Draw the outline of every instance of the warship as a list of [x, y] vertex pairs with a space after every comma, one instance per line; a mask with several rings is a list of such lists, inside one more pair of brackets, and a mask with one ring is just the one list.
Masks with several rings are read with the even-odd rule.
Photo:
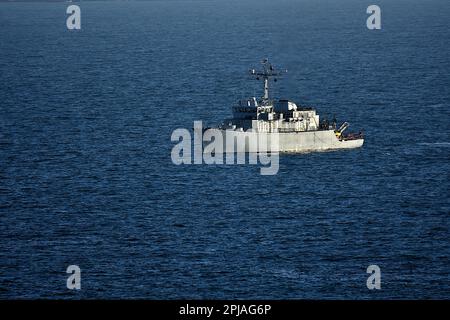
[[[227, 119], [216, 127], [207, 129], [223, 135], [223, 153], [240, 152], [310, 152], [357, 148], [362, 146], [364, 142], [363, 133], [345, 133], [350, 123], [344, 122], [338, 127], [335, 120], [320, 119], [315, 109], [297, 104], [289, 100], [282, 99], [278, 100], [269, 98], [269, 84], [271, 80], [276, 81], [288, 70], [278, 70], [265, 58], [262, 62], [262, 70], [249, 69], [249, 74], [257, 80], [262, 80], [264, 87], [264, 95], [258, 99], [254, 97], [238, 101], [232, 108], [233, 118]], [[229, 143], [231, 138], [233, 143]]]

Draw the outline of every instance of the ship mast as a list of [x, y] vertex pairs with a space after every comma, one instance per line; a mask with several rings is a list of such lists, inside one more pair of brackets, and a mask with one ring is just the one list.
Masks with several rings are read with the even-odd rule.
[[[264, 95], [262, 99], [264, 103], [269, 101], [269, 79], [272, 77], [279, 77], [283, 75], [283, 74], [287, 72], [287, 70], [276, 70], [268, 60], [269, 59], [264, 59], [260, 62], [263, 66], [263, 70], [257, 70], [253, 69], [249, 70], [250, 75], [254, 76], [257, 80], [263, 79], [264, 83]], [[277, 79], [278, 78], [274, 78], [275, 83]]]

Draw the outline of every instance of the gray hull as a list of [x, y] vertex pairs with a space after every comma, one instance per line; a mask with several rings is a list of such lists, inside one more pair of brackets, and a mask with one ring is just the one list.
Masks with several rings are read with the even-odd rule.
[[[337, 138], [333, 130], [308, 131], [304, 132], [272, 133], [250, 132], [215, 129], [209, 129], [210, 133], [214, 135], [221, 135], [223, 138], [223, 153], [240, 152], [309, 152], [333, 150], [358, 148], [363, 145], [364, 139], [341, 141]], [[215, 150], [217, 153], [221, 150]]]

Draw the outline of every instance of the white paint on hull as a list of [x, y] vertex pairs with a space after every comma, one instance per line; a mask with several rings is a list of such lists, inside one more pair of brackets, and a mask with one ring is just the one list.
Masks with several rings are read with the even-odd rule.
[[[335, 136], [334, 130], [328, 130], [282, 133], [270, 133], [246, 131], [239, 131], [215, 129], [208, 129], [222, 133], [224, 144], [224, 153], [243, 152], [243, 145], [245, 142], [245, 152], [294, 152], [296, 153], [358, 148], [363, 145], [364, 139], [341, 141]], [[227, 138], [230, 139], [230, 137], [236, 141], [227, 144]], [[267, 141], [267, 143], [262, 143], [261, 141]], [[260, 142], [258, 146], [258, 139]]]

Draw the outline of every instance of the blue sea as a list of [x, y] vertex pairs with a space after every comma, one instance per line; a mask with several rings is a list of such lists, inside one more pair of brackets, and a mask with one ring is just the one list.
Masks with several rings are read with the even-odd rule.
[[[344, 1], [284, 0], [222, 0], [188, 1], [74, 1], [81, 8], [81, 30], [67, 30], [66, 2], [0, 2], [0, 299], [109, 299], [113, 298], [180, 299], [450, 299], [450, 55], [449, 0]], [[259, 165], [173, 165], [171, 133], [178, 128], [191, 129], [196, 119], [212, 126], [231, 116], [231, 107], [238, 99], [262, 95], [261, 83], [250, 80], [246, 72], [265, 58], [289, 72], [272, 87], [274, 96], [315, 107], [320, 115], [351, 123], [350, 131], [364, 130], [366, 138], [363, 148], [347, 151], [280, 155], [280, 169], [277, 175], [261, 175]], [[373, 3], [381, 7], [381, 30], [368, 30], [366, 8]], [[69, 290], [66, 286], [68, 265], [81, 267], [81, 290]], [[379, 265], [381, 272], [381, 290], [366, 287], [368, 265]]]

